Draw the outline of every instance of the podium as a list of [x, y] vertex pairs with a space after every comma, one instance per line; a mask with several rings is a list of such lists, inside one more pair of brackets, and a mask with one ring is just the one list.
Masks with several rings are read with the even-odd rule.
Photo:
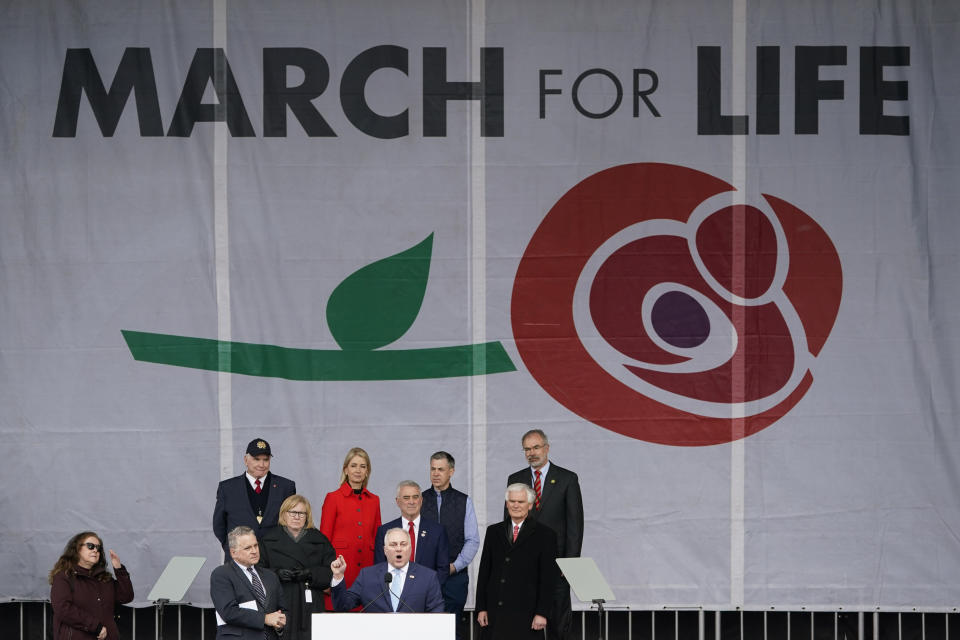
[[453, 640], [455, 636], [455, 615], [451, 613], [424, 613], [420, 614], [402, 613], [314, 613], [312, 617], [312, 640], [327, 640], [331, 638], [415, 638], [419, 640]]

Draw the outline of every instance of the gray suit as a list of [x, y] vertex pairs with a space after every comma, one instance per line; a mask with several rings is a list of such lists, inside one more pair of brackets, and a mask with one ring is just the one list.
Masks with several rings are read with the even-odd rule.
[[265, 627], [264, 620], [265, 615], [281, 609], [286, 611], [286, 605], [279, 580], [273, 572], [267, 569], [254, 567], [266, 591], [266, 606], [262, 608], [258, 605], [256, 610], [240, 607], [241, 603], [257, 602], [251, 582], [237, 563], [231, 560], [213, 570], [210, 580], [210, 592], [217, 614], [227, 623], [217, 627], [216, 639], [263, 640], [266, 629], [268, 638], [279, 638], [272, 627]]

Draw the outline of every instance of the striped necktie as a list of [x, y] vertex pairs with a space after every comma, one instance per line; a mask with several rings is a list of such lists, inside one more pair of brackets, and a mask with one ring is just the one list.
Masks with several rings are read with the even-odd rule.
[[266, 596], [262, 582], [252, 566], [247, 569], [250, 574], [252, 582], [254, 593], [258, 604], [261, 609], [265, 610]]
[[538, 468], [535, 472], [534, 490], [536, 494], [535, 505], [535, 509], [539, 511], [541, 507], [541, 496], [542, 492], [541, 477], [541, 472]]
[[[247, 570], [250, 574], [255, 597], [259, 607], [262, 611], [266, 611], [266, 594], [262, 583], [251, 565]], [[264, 640], [268, 640], [268, 632], [264, 627], [263, 636]]]

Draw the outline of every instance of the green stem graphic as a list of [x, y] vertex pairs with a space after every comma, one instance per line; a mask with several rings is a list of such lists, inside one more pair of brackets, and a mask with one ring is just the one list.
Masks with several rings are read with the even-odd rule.
[[246, 375], [309, 381], [401, 380], [470, 376], [516, 371], [515, 366], [500, 342], [407, 350], [355, 351], [298, 349], [267, 345], [125, 330], [120, 330], [135, 360], [198, 369], [229, 372]]

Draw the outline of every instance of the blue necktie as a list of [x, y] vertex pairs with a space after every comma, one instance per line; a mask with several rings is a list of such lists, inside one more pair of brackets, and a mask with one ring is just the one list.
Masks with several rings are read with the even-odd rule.
[[402, 591], [401, 576], [402, 575], [399, 569], [394, 568], [391, 571], [394, 575], [390, 589], [391, 600], [393, 611], [398, 611], [399, 599], [398, 593]]

